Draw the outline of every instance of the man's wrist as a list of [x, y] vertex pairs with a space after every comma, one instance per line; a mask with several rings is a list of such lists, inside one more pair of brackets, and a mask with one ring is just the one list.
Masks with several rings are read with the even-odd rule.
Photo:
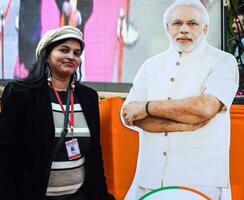
[[149, 107], [150, 101], [147, 101], [145, 105], [145, 111], [148, 116], [152, 116], [150, 112], [149, 111]]

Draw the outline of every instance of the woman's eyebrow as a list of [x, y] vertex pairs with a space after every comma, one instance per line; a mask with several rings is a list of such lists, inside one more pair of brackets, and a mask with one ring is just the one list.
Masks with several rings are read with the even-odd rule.
[[[71, 49], [71, 47], [65, 44], [63, 44], [59, 47], [64, 47], [70, 49]], [[79, 48], [75, 49], [75, 51], [79, 50], [77, 51], [83, 51]]]

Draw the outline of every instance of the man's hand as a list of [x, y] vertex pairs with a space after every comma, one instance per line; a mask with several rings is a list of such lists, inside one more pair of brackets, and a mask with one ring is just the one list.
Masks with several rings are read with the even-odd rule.
[[126, 105], [125, 105], [122, 111], [122, 115], [125, 121], [125, 124], [131, 126], [135, 125], [134, 124], [135, 119], [136, 120], [145, 119], [143, 118], [147, 117], [147, 112], [146, 114], [145, 108], [146, 102], [141, 102], [133, 101]]

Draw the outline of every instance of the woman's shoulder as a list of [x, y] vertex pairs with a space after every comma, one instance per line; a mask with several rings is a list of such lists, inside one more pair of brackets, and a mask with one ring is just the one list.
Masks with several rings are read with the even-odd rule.
[[31, 90], [31, 88], [21, 84], [19, 84], [13, 81], [14, 82], [10, 82], [4, 87], [8, 90], [10, 90], [14, 92], [30, 92]]
[[26, 94], [30, 92], [30, 88], [28, 88], [24, 86], [17, 84], [14, 82], [9, 82], [4, 88], [3, 94], [2, 96], [3, 100], [5, 98], [15, 98], [27, 96]]
[[81, 83], [78, 83], [76, 84], [77, 90], [93, 95], [98, 96], [97, 91], [92, 88], [85, 85]]

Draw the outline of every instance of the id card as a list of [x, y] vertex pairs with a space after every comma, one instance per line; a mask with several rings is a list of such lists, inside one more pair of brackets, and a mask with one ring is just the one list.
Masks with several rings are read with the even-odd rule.
[[78, 143], [77, 138], [70, 140], [65, 142], [66, 149], [68, 154], [68, 159], [71, 160], [81, 157], [80, 151]]

